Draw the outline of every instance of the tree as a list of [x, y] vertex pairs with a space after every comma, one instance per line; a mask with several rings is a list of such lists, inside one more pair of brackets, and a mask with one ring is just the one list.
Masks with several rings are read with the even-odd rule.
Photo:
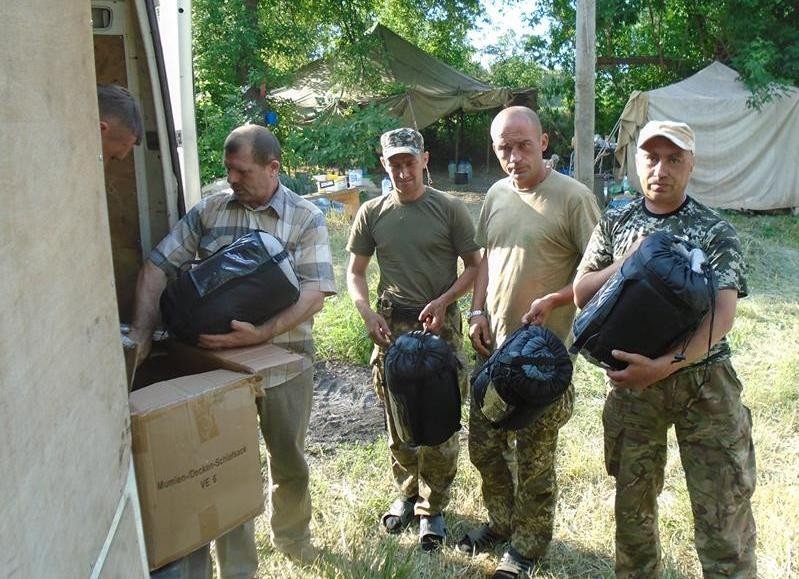
[[[470, 63], [471, 51], [466, 36], [479, 12], [479, 0], [290, 0], [195, 0], [193, 15], [195, 88], [199, 146], [204, 181], [224, 173], [220, 156], [223, 139], [232, 128], [247, 120], [257, 121], [266, 109], [277, 109], [283, 121], [275, 129], [278, 138], [290, 144], [297, 141], [291, 136], [297, 132], [292, 109], [265, 100], [266, 92], [288, 83], [292, 72], [320, 57], [337, 52], [335, 75], [338, 81], [385, 91], [392, 90], [385, 83], [379, 66], [370, 58], [374, 50], [365, 34], [374, 22], [378, 19], [427, 51], [458, 68], [466, 68]], [[285, 151], [287, 160], [301, 161], [290, 147]], [[365, 127], [374, 115], [367, 115]]]
[[[780, 93], [780, 84], [796, 84], [799, 79], [799, 22], [795, 3], [784, 0], [604, 0], [598, 3], [596, 20], [598, 65], [596, 89], [597, 95], [597, 127], [604, 133], [610, 132], [632, 90], [647, 90], [677, 81], [699, 70], [715, 59], [736, 68], [753, 93], [752, 103], [755, 107]], [[531, 45], [531, 54], [550, 66], [574, 70], [574, 0], [540, 0], [530, 22], [534, 25], [546, 19], [550, 22], [549, 37]]]

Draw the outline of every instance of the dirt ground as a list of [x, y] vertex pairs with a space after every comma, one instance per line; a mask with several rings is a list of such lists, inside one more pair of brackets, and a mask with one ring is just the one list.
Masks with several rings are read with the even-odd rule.
[[336, 361], [320, 361], [315, 364], [315, 381], [314, 401], [306, 444], [307, 451], [312, 457], [328, 453], [343, 443], [371, 443], [384, 433], [383, 408], [371, 384], [371, 373], [369, 368]]
[[[310, 456], [320, 456], [330, 452], [340, 444], [353, 443], [370, 443], [385, 433], [383, 408], [372, 387], [370, 369], [339, 361], [319, 361], [315, 367], [315, 385], [314, 402], [306, 447]], [[458, 185], [452, 184], [446, 172], [432, 171], [432, 187], [457, 195], [463, 200], [476, 221], [486, 190], [503, 174], [496, 172], [476, 172], [470, 184]]]

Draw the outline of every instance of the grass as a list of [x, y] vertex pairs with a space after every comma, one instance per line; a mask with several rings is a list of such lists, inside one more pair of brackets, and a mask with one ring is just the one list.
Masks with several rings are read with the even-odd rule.
[[[740, 232], [749, 264], [749, 297], [739, 302], [736, 325], [731, 334], [735, 366], [743, 382], [745, 403], [752, 409], [758, 466], [758, 485], [753, 501], [758, 530], [759, 577], [773, 579], [799, 576], [799, 387], [799, 218], [792, 216], [750, 216], [726, 214]], [[313, 536], [324, 555], [313, 567], [298, 567], [272, 551], [264, 516], [258, 519], [258, 537], [261, 550], [260, 578], [481, 578], [494, 569], [501, 551], [471, 558], [460, 555], [451, 545], [436, 555], [425, 554], [418, 549], [416, 533], [411, 530], [399, 536], [387, 536], [379, 530], [378, 519], [394, 496], [385, 439], [371, 444], [342, 446], [333, 454], [316, 459], [312, 464]], [[536, 578], [613, 577], [613, 480], [605, 474], [602, 453], [601, 411], [605, 394], [601, 372], [579, 359], [574, 378], [578, 394], [573, 419], [561, 430], [558, 469], [560, 491], [554, 541]], [[344, 276], [347, 223], [334, 217], [329, 221], [339, 292], [316, 318], [315, 334], [319, 356], [364, 363], [371, 348], [359, 317], [347, 297]], [[702, 576], [694, 549], [690, 508], [673, 432], [670, 437], [665, 489], [660, 499], [660, 526], [668, 578], [689, 578]], [[478, 474], [469, 462], [464, 428], [459, 467], [446, 520], [452, 540], [484, 518]], [[370, 272], [370, 287], [377, 285], [374, 267]]]

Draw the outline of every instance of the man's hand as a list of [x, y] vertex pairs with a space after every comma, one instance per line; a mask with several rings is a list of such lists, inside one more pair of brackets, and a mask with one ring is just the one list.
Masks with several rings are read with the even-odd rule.
[[491, 331], [486, 317], [482, 315], [478, 315], [473, 317], [470, 322], [469, 335], [472, 345], [477, 352], [483, 356], [488, 357], [491, 355], [490, 348], [493, 340], [491, 335]]
[[264, 332], [263, 327], [259, 328], [250, 323], [236, 320], [231, 320], [231, 332], [224, 334], [202, 334], [198, 336], [198, 345], [203, 348], [210, 349], [222, 349], [246, 346], [258, 344], [267, 341], [267, 337]]
[[146, 334], [140, 332], [135, 328], [131, 328], [128, 338], [137, 345], [136, 359], [135, 363], [136, 367], [140, 366], [148, 356], [151, 350], [152, 344], [152, 335], [151, 331]]
[[420, 314], [418, 319], [423, 325], [424, 330], [437, 334], [438, 334], [443, 327], [445, 321], [446, 311], [446, 304], [436, 298], [426, 305]]
[[533, 300], [528, 311], [522, 316], [521, 321], [524, 324], [543, 325], [546, 321], [551, 311], [558, 306], [558, 294], [551, 293], [534, 300]]
[[387, 347], [390, 345], [391, 335], [392, 335], [388, 324], [383, 316], [371, 310], [367, 315], [365, 322], [369, 336], [376, 345], [383, 347]]
[[666, 356], [653, 359], [637, 354], [614, 349], [611, 353], [616, 360], [629, 363], [627, 367], [621, 370], [606, 370], [606, 375], [618, 387], [622, 387], [640, 391], [646, 388], [652, 384], [665, 378], [679, 368], [671, 365], [671, 360]]

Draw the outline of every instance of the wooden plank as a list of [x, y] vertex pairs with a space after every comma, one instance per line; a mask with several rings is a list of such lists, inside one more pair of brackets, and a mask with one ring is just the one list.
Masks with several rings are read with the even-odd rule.
[[310, 200], [321, 198], [325, 198], [331, 201], [341, 202], [345, 208], [345, 213], [350, 220], [354, 219], [360, 206], [360, 188], [350, 188], [337, 191], [321, 192], [313, 194], [305, 195], [304, 198]]

